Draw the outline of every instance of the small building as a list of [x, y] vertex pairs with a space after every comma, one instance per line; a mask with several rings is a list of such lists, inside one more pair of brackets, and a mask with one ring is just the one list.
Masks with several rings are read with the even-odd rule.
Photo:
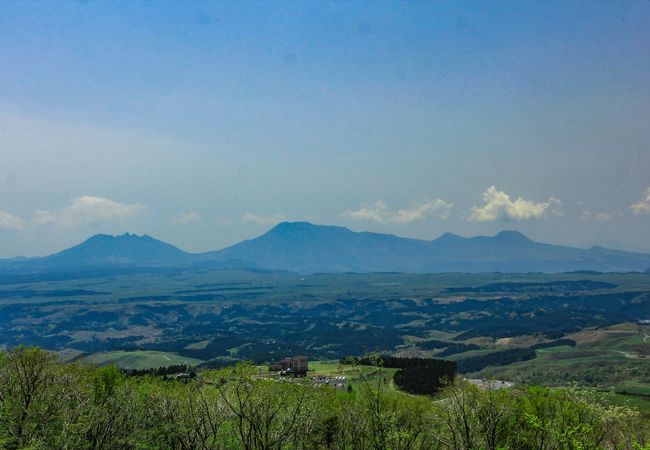
[[270, 372], [285, 371], [289, 371], [295, 374], [306, 374], [308, 370], [308, 357], [304, 356], [297, 356], [293, 357], [288, 357], [276, 362], [270, 362], [268, 365], [268, 369]]

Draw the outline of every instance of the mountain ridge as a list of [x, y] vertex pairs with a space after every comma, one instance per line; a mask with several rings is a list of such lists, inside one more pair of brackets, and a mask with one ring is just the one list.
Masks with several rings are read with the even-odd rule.
[[301, 222], [279, 224], [257, 238], [233, 245], [212, 254], [257, 261], [261, 267], [269, 267], [300, 272], [343, 272], [347, 271], [366, 272], [398, 271], [405, 272], [446, 272], [450, 271], [471, 272], [558, 272], [580, 270], [619, 271], [643, 271], [650, 262], [650, 255], [638, 254], [607, 249], [588, 250], [536, 242], [517, 231], [505, 230], [494, 236], [463, 237], [448, 233], [430, 241], [420, 239], [404, 238], [393, 235], [367, 232], [354, 232], [346, 228], [315, 225]]
[[586, 249], [536, 242], [516, 230], [504, 230], [493, 236], [465, 237], [446, 232], [432, 241], [372, 232], [356, 232], [341, 226], [319, 225], [308, 222], [281, 222], [256, 238], [245, 240], [220, 250], [201, 253], [190, 253], [147, 235], [140, 236], [128, 233], [117, 236], [97, 234], [79, 244], [48, 256], [37, 258], [13, 258], [0, 261], [0, 272], [19, 272], [110, 268], [239, 267], [274, 270], [284, 270], [302, 273], [325, 272], [560, 272], [592, 270], [617, 272], [632, 271], [644, 272], [650, 266], [650, 255], [598, 247]]

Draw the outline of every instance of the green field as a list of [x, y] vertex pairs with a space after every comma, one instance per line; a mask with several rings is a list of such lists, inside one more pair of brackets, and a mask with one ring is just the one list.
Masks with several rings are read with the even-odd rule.
[[396, 389], [392, 380], [395, 373], [398, 369], [390, 368], [378, 368], [360, 365], [356, 366], [344, 364], [340, 364], [335, 360], [329, 361], [320, 361], [310, 362], [308, 376], [327, 376], [331, 377], [340, 376], [345, 376], [347, 381], [354, 387], [362, 383], [364, 379], [370, 382], [377, 382], [380, 375], [385, 377], [389, 381], [392, 388]]
[[201, 360], [177, 355], [173, 353], [153, 351], [114, 351], [93, 354], [80, 360], [81, 364], [89, 364], [98, 366], [115, 365], [122, 369], [147, 369], [184, 364], [190, 366], [194, 366], [204, 362]]
[[[379, 376], [384, 377], [389, 386], [392, 391], [403, 392], [393, 383], [393, 376], [398, 369], [392, 368], [378, 368], [362, 365], [357, 365], [339, 364], [339, 360], [328, 360], [324, 361], [310, 361], [307, 377], [321, 376], [326, 377], [331, 377], [342, 376], [346, 377], [345, 384], [351, 385], [354, 390], [364, 383], [364, 380], [372, 385], [376, 385], [379, 380]], [[258, 366], [260, 374], [267, 375], [273, 374], [267, 371], [267, 366]]]
[[647, 338], [649, 327], [633, 324], [622, 324], [606, 328], [586, 330], [567, 336], [577, 342], [576, 347], [560, 346], [536, 350], [537, 355], [534, 359], [501, 367], [488, 367], [473, 376], [507, 380], [525, 384], [536, 384], [550, 386], [558, 386], [574, 383], [591, 386], [605, 390], [613, 390], [620, 402], [628, 402], [639, 408], [644, 414], [650, 416], [650, 343]]
[[650, 381], [645, 383], [638, 382], [632, 381], [628, 381], [619, 383], [614, 387], [617, 392], [628, 394], [648, 397], [648, 401], [650, 401]]
[[477, 374], [484, 376], [496, 376], [515, 381], [549, 384], [577, 381], [600, 387], [632, 386], [637, 390], [645, 390], [637, 393], [646, 395], [650, 393], [650, 383], [650, 343], [646, 337], [648, 332], [646, 326], [627, 323], [605, 328], [585, 330], [565, 337], [576, 341], [576, 347], [566, 345], [536, 350], [537, 355], [534, 359], [501, 367], [490, 367]]

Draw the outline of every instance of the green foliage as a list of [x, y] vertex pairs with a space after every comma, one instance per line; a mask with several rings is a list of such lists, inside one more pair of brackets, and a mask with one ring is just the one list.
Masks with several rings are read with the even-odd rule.
[[152, 376], [128, 377], [112, 366], [98, 369], [60, 363], [50, 354], [38, 349], [20, 347], [0, 354], [0, 449], [201, 449], [205, 450], [248, 449], [252, 450], [317, 449], [347, 450], [352, 449], [395, 450], [420, 449], [551, 449], [555, 450], [602, 449], [648, 450], [648, 429], [635, 411], [626, 406], [613, 406], [608, 396], [593, 390], [572, 388], [556, 389], [536, 387], [485, 391], [459, 381], [449, 386], [437, 397], [414, 396], [395, 391], [380, 358], [372, 357], [374, 367], [359, 368], [359, 383], [350, 391], [338, 391], [328, 386], [315, 387], [307, 380], [278, 380], [261, 376], [255, 367], [247, 365], [202, 373], [195, 379], [179, 382]]
[[466, 358], [458, 362], [458, 370], [463, 373], [475, 372], [491, 365], [507, 365], [522, 361], [529, 360], [535, 358], [536, 354], [535, 350], [532, 348], [514, 348], [490, 353], [483, 355], [475, 356]]
[[372, 354], [361, 358], [347, 357], [343, 358], [340, 362], [344, 364], [347, 363], [367, 365], [398, 369], [394, 375], [394, 382], [401, 389], [412, 394], [431, 395], [435, 394], [442, 388], [444, 384], [455, 379], [457, 363], [439, 359], [396, 357], [387, 355]]
[[522, 391], [516, 390], [482, 391], [473, 386], [457, 384], [448, 389], [444, 400], [437, 405], [436, 422], [445, 432], [435, 435], [445, 448], [466, 449], [557, 449], [575, 450], [598, 449], [630, 449], [649, 438], [647, 424], [642, 425], [637, 412], [626, 407], [613, 406], [596, 391], [576, 388], [558, 389], [531, 387]]
[[102, 404], [113, 396], [116, 386], [123, 380], [123, 376], [116, 366], [109, 366], [95, 370], [93, 378], [93, 390], [95, 402]]
[[431, 399], [424, 397], [407, 396], [391, 390], [384, 366], [384, 359], [377, 354], [369, 354], [362, 359], [373, 366], [374, 370], [365, 371], [357, 365], [358, 375], [361, 381], [358, 391], [353, 391], [352, 395], [342, 398], [339, 408], [339, 431], [335, 448], [346, 449], [350, 448], [371, 449], [410, 449], [429, 448], [431, 441], [429, 434], [431, 427], [430, 413]]

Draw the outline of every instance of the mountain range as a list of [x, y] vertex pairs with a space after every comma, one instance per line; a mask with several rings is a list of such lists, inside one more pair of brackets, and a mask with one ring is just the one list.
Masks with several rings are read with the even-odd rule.
[[517, 231], [503, 231], [492, 237], [480, 236], [468, 238], [448, 233], [430, 241], [369, 232], [355, 232], [343, 227], [318, 225], [305, 222], [282, 222], [255, 239], [246, 240], [221, 250], [204, 253], [188, 253], [172, 245], [146, 235], [125, 234], [120, 236], [96, 235], [78, 245], [51, 255], [39, 258], [17, 258], [0, 260], [0, 274], [18, 274], [107, 270], [209, 267], [224, 268], [249, 268], [292, 271], [302, 273], [327, 272], [495, 272], [642, 271], [650, 269], [650, 255], [595, 247], [584, 249], [535, 242]]

